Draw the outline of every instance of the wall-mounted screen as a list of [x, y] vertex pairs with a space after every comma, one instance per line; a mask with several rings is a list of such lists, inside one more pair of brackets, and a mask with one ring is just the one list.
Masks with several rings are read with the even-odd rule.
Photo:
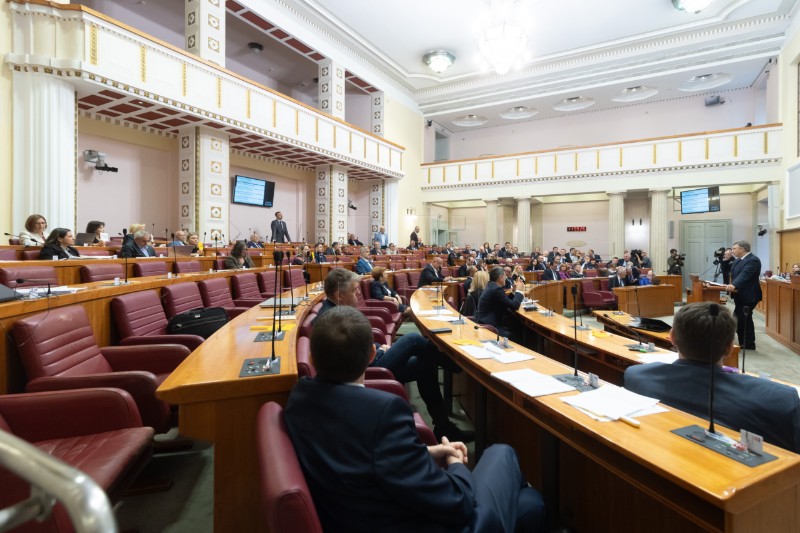
[[273, 207], [275, 183], [269, 181], [238, 175], [233, 178], [232, 197], [232, 203], [255, 206], [268, 207]]
[[685, 191], [680, 192], [681, 200], [681, 214], [690, 214], [712, 212], [720, 212], [720, 203], [719, 186]]

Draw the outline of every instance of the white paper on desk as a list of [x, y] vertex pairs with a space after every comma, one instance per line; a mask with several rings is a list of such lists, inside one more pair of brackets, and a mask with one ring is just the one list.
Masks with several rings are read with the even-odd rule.
[[639, 358], [642, 362], [646, 364], [650, 363], [659, 362], [667, 364], [670, 364], [679, 358], [676, 352], [656, 352], [654, 353], [641, 353], [637, 354]]
[[521, 370], [498, 372], [490, 374], [500, 380], [509, 383], [514, 387], [525, 394], [532, 397], [542, 396], [567, 392], [575, 389], [571, 386], [557, 380], [551, 376], [539, 373], [529, 369], [519, 369]]
[[[661, 405], [656, 404], [653, 407], [642, 409], [627, 415], [632, 418], [637, 418], [648, 415], [666, 412], [669, 410]], [[615, 419], [603, 416], [598, 416], [586, 410], [576, 407], [580, 411], [596, 421], [603, 422], [609, 422]]]
[[482, 347], [470, 345], [463, 346], [458, 347], [469, 355], [477, 359], [488, 359], [492, 358], [493, 354]]
[[448, 315], [453, 316], [449, 310], [423, 310], [419, 311], [415, 311], [414, 315], [421, 316], [434, 316], [432, 315], [444, 316]]
[[573, 396], [562, 398], [563, 401], [575, 407], [589, 410], [595, 413], [604, 415], [612, 419], [617, 419], [623, 416], [629, 416], [635, 412], [655, 406], [659, 400], [634, 393], [623, 388], [610, 384], [606, 384], [600, 388]]
[[491, 352], [492, 358], [501, 363], [507, 364], [530, 360], [535, 358], [531, 355], [513, 351], [509, 352], [505, 352], [497, 353]]

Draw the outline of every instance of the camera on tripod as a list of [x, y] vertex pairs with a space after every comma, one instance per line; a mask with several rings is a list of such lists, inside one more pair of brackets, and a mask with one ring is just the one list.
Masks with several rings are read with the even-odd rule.
[[714, 259], [713, 264], [715, 265], [719, 265], [722, 260], [723, 262], [725, 252], [725, 248], [724, 247], [720, 247], [720, 248], [713, 252]]

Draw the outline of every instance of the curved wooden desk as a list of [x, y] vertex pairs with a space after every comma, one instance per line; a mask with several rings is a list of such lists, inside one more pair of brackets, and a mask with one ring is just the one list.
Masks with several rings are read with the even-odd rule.
[[[765, 450], [777, 456], [777, 460], [751, 469], [672, 434], [670, 430], [692, 424], [706, 425], [705, 421], [675, 410], [642, 417], [640, 430], [619, 422], [598, 422], [562, 402], [559, 395], [532, 398], [491, 376], [490, 372], [527, 368], [548, 374], [568, 372], [568, 368], [537, 353], [534, 360], [507, 365], [491, 360], [476, 360], [466, 355], [452, 342], [460, 338], [493, 338], [486, 330], [475, 330], [472, 322], [452, 327], [453, 333], [433, 336], [429, 330], [444, 323], [417, 316], [415, 320], [424, 334], [431, 337], [444, 351], [460, 363], [478, 404], [477, 429], [490, 440], [510, 443], [518, 452], [523, 469], [530, 481], [543, 490], [550, 510], [559, 514], [563, 523], [581, 531], [642, 531], [666, 533], [704, 531], [736, 532], [800, 531], [800, 514], [796, 511], [800, 500], [800, 456], [773, 446], [765, 446]], [[416, 312], [431, 308], [432, 303], [423, 291], [416, 291], [410, 304]], [[526, 348], [514, 346], [517, 351], [529, 352]], [[728, 435], [737, 436], [734, 432], [722, 429]]]

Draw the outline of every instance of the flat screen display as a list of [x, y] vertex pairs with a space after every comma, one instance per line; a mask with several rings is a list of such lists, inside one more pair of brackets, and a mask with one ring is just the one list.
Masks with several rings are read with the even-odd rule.
[[685, 191], [681, 191], [681, 214], [690, 214], [712, 212], [720, 212], [720, 203], [719, 186]]
[[232, 196], [232, 202], [238, 204], [266, 207], [272, 207], [273, 203], [275, 186], [274, 182], [237, 175], [234, 178]]

